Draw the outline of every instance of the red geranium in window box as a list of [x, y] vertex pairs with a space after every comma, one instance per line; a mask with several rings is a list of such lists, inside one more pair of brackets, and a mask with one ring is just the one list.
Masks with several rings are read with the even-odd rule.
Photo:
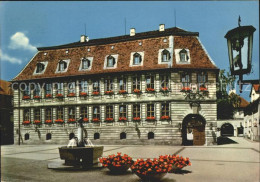
[[59, 124], [63, 124], [64, 122], [64, 120], [62, 119], [57, 119], [56, 118], [55, 123]]
[[147, 117], [146, 120], [149, 121], [154, 121], [155, 119], [155, 117], [153, 116], [149, 117]]
[[66, 96], [70, 97], [74, 97], [75, 95], [75, 93], [70, 93]]
[[169, 88], [167, 87], [163, 87], [159, 90], [162, 92], [166, 92], [164, 93], [169, 92]]
[[119, 121], [127, 121], [127, 118], [125, 117], [119, 117]]
[[36, 95], [32, 98], [37, 99], [41, 99], [41, 96], [37, 95]]
[[105, 95], [113, 95], [114, 92], [111, 90], [109, 91], [105, 91]]
[[190, 92], [191, 90], [191, 88], [189, 87], [183, 87], [181, 90], [181, 92]]
[[80, 96], [84, 96], [83, 97], [87, 96], [87, 93], [85, 92], [80, 92]]
[[23, 123], [23, 125], [27, 125], [31, 124], [31, 122], [27, 120], [28, 121], [23, 121], [22, 125]]
[[52, 95], [50, 94], [46, 94], [45, 97], [48, 98], [52, 98]]
[[23, 99], [26, 100], [30, 99], [30, 96], [26, 95], [25, 96], [24, 94]]
[[52, 124], [52, 120], [45, 120], [45, 124]]
[[69, 118], [68, 123], [75, 123], [77, 121], [73, 118]]
[[164, 115], [165, 116], [161, 116], [161, 120], [169, 120], [170, 118], [170, 116]]
[[108, 122], [113, 122], [115, 120], [112, 118], [106, 118], [105, 121]]
[[95, 91], [91, 93], [93, 94], [91, 95], [99, 95], [101, 93], [97, 91]]
[[199, 91], [204, 92], [208, 92], [208, 89], [204, 87], [200, 87], [199, 90]]
[[39, 124], [37, 125], [41, 124], [41, 121], [40, 120], [34, 120], [34, 124]]
[[135, 117], [134, 116], [133, 121], [140, 121], [142, 119], [139, 117]]
[[141, 94], [141, 90], [137, 89], [134, 89], [134, 93], [137, 94]]
[[92, 122], [100, 122], [100, 119], [98, 118], [94, 118], [93, 117]]
[[127, 94], [127, 91], [125, 90], [121, 90], [120, 89], [119, 94]]
[[56, 98], [63, 98], [64, 97], [63, 94], [56, 94]]
[[146, 88], [146, 91], [149, 92], [155, 92], [155, 89], [153, 88]]
[[87, 118], [83, 118], [83, 122], [88, 122], [90, 120]]

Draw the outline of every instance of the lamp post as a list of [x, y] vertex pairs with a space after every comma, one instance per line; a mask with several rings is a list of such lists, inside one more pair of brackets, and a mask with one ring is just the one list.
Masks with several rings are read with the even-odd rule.
[[257, 80], [244, 80], [243, 82], [243, 76], [244, 74], [248, 74], [251, 72], [252, 62], [253, 37], [253, 33], [254, 33], [256, 29], [252, 26], [240, 26], [240, 22], [241, 22], [240, 16], [239, 15], [238, 23], [238, 27], [228, 31], [225, 37], [227, 40], [229, 59], [229, 60], [231, 75], [239, 75], [239, 79], [240, 93], [242, 92], [242, 88], [243, 84], [246, 84], [250, 83], [257, 82]]

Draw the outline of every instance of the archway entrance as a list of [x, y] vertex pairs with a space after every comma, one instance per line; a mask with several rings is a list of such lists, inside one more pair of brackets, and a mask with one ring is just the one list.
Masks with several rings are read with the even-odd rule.
[[234, 128], [230, 123], [226, 123], [222, 125], [221, 128], [221, 136], [234, 136]]
[[206, 122], [204, 118], [200, 115], [196, 114], [190, 114], [185, 117], [182, 124], [182, 144], [185, 145], [204, 145], [205, 143], [205, 126]]

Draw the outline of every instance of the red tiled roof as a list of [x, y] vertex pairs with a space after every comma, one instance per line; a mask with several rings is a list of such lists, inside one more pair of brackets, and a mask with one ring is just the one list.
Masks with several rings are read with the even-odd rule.
[[259, 84], [253, 84], [253, 87], [256, 93], [259, 93], [260, 92], [259, 88]]
[[4, 80], [0, 80], [0, 94], [3, 95], [12, 95], [12, 91], [10, 87], [11, 83], [12, 82], [8, 82]]
[[[52, 47], [38, 48], [39, 51], [23, 70], [15, 77], [13, 81], [20, 80], [26, 80], [46, 78], [61, 77], [96, 74], [106, 73], [121, 72], [138, 71], [147, 70], [166, 69], [170, 66], [163, 64], [158, 64], [158, 55], [159, 49], [169, 48], [169, 42], [168, 35], [174, 35], [174, 39], [173, 43], [174, 49], [180, 49], [184, 48], [189, 49], [191, 62], [190, 64], [176, 64], [175, 55], [173, 49], [173, 63], [170, 68], [183, 69], [212, 69], [216, 70], [218, 69], [213, 63], [198, 39], [198, 33], [188, 32], [178, 28], [170, 28], [172, 29], [167, 29], [163, 32], [155, 31], [136, 34], [137, 35], [132, 37], [128, 36], [124, 36], [101, 39], [96, 39], [83, 44], [79, 42], [75, 43]], [[144, 52], [143, 66], [130, 67], [130, 58], [131, 52], [143, 52]], [[112, 54], [118, 54], [117, 68], [113, 69], [104, 69], [104, 61], [106, 56]], [[92, 69], [88, 71], [79, 71], [80, 64], [82, 57], [93, 57]], [[70, 59], [68, 70], [64, 73], [55, 73], [59, 61], [64, 59]], [[47, 67], [44, 73], [39, 75], [33, 75], [37, 62], [48, 61]], [[167, 42], [163, 42], [165, 38], [167, 38]], [[69, 50], [68, 54], [65, 53], [66, 50]], [[140, 47], [139, 42], [143, 42]], [[113, 44], [114, 49], [110, 49]], [[47, 55], [43, 54], [47, 51]]]
[[249, 104], [250, 103], [243, 98], [244, 97], [239, 96], [241, 102], [240, 103], [239, 107], [242, 108], [247, 107]]

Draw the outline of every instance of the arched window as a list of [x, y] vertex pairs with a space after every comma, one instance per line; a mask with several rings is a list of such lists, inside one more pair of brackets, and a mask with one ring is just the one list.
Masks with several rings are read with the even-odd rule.
[[120, 133], [120, 139], [126, 139], [126, 134], [127, 133], [124, 132]]
[[179, 53], [181, 63], [182, 62], [186, 62], [190, 59], [189, 58], [187, 51], [184, 49], [182, 49]]
[[148, 139], [154, 139], [154, 133], [153, 132], [149, 132], [148, 135]]
[[133, 65], [140, 65], [142, 60], [142, 58], [140, 54], [139, 53], [135, 53], [133, 56]]
[[162, 55], [161, 59], [163, 59], [160, 61], [165, 62], [169, 62], [171, 57], [170, 56], [170, 52], [168, 50], [164, 49], [162, 52], [161, 57]]
[[114, 67], [115, 63], [115, 58], [114, 57], [110, 55], [110, 56], [107, 57], [107, 65], [105, 66], [110, 67]]
[[46, 136], [46, 140], [51, 140], [52, 136], [51, 133], [47, 133]]
[[65, 71], [67, 67], [67, 62], [66, 62], [62, 60], [59, 62], [58, 69], [58, 71]]
[[69, 140], [70, 140], [75, 137], [75, 134], [74, 133], [70, 133], [69, 136]]
[[45, 65], [41, 63], [37, 63], [36, 68], [36, 73], [42, 73], [44, 71], [45, 67]]
[[28, 134], [30, 133], [26, 133], [24, 136], [25, 141], [26, 140], [29, 140], [30, 135]]
[[94, 140], [100, 139], [100, 134], [98, 133], [94, 133]]
[[91, 63], [89, 59], [83, 58], [82, 60], [81, 69], [84, 70], [89, 68]]

